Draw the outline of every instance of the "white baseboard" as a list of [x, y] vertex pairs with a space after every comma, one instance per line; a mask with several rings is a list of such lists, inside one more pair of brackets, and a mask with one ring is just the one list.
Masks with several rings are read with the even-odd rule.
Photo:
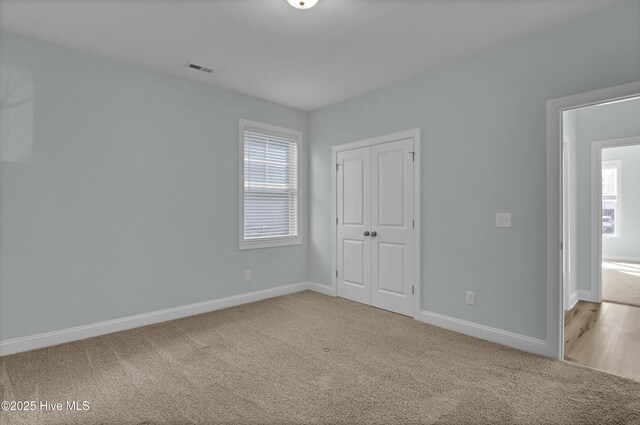
[[319, 283], [315, 282], [307, 282], [308, 286], [308, 289], [326, 295], [335, 297], [336, 295], [333, 290], [332, 286]]
[[578, 291], [573, 291], [569, 296], [567, 305], [565, 306], [565, 310], [571, 310], [579, 300]]
[[583, 300], [583, 301], [598, 302], [592, 296], [591, 291], [587, 290], [577, 290], [570, 294], [567, 305], [565, 309], [567, 311], [572, 309], [578, 301]]
[[[181, 318], [231, 307], [306, 290], [310, 290], [330, 296], [335, 296], [331, 286], [313, 282], [301, 282], [253, 292], [172, 308], [76, 327], [54, 331], [8, 340], [0, 341], [0, 356], [13, 354], [121, 331]], [[537, 354], [548, 356], [552, 355], [547, 352], [547, 345], [545, 341], [434, 313], [426, 311], [420, 311], [419, 320], [426, 323], [486, 340]]]
[[302, 282], [218, 299], [121, 318], [92, 324], [38, 334], [30, 336], [0, 341], [0, 356], [12, 354], [60, 344], [135, 328], [226, 308], [310, 289], [310, 282]]
[[443, 315], [423, 310], [419, 314], [419, 320], [426, 323], [481, 339], [540, 355], [549, 357], [553, 357], [557, 353], [550, 353], [548, 345], [546, 341], [514, 333]]

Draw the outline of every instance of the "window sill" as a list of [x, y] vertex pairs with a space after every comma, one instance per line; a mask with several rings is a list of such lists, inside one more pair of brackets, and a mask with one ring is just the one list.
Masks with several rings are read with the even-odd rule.
[[248, 241], [242, 240], [239, 245], [239, 250], [249, 250], [254, 249], [269, 248], [289, 246], [302, 245], [303, 241], [301, 236], [294, 238], [273, 239], [261, 240]]

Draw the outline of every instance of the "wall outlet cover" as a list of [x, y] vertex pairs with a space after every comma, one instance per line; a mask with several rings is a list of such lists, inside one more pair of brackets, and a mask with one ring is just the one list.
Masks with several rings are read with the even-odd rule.
[[496, 227], [501, 227], [508, 228], [512, 227], [512, 220], [511, 213], [496, 213]]

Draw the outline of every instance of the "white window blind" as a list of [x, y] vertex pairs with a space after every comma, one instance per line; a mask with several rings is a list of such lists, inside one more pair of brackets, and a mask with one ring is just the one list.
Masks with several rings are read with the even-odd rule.
[[602, 169], [602, 195], [606, 197], [607, 196], [617, 196], [617, 167], [614, 165], [609, 165], [605, 163]]
[[603, 161], [601, 170], [602, 182], [602, 234], [608, 236], [615, 236], [619, 234], [620, 228], [620, 221], [618, 205], [619, 199], [619, 175], [621, 162], [618, 160]]
[[298, 238], [298, 142], [294, 136], [274, 133], [245, 126], [243, 131], [244, 159], [243, 195], [244, 209], [244, 242], [293, 239]]

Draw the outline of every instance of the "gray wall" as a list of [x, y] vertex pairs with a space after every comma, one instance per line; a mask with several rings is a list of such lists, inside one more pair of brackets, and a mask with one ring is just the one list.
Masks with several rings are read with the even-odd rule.
[[[602, 156], [603, 161], [610, 160], [621, 160], [621, 173], [619, 185], [620, 196], [618, 216], [620, 223], [620, 233], [614, 237], [603, 237], [602, 250], [603, 258], [618, 259], [632, 259], [640, 262], [640, 145], [603, 149]], [[640, 123], [640, 109], [637, 116]]]
[[[311, 280], [327, 284], [331, 281], [330, 237], [331, 233], [331, 146], [416, 127], [422, 130], [422, 309], [542, 339], [546, 338], [546, 100], [640, 80], [640, 1], [633, 0], [562, 26], [422, 76], [312, 113], [310, 125], [311, 147]], [[495, 212], [513, 212], [513, 229], [495, 229]], [[476, 290], [476, 307], [464, 305], [465, 290]]]
[[[245, 118], [300, 130], [308, 135], [308, 114], [285, 107], [40, 42], [4, 33], [0, 34], [0, 60], [4, 70], [32, 85], [33, 98], [29, 102], [33, 119], [24, 110], [13, 117], [31, 123], [8, 130], [6, 113], [2, 115], [3, 157], [0, 174], [0, 340], [91, 323], [308, 280], [308, 246], [238, 251], [238, 118]], [[245, 283], [243, 269], [253, 269], [253, 280]]]
[[[591, 144], [595, 142], [628, 137], [640, 136], [640, 99], [628, 101], [578, 109], [576, 119], [577, 136], [576, 145], [577, 153], [575, 157], [577, 172], [576, 186], [577, 202], [577, 226], [576, 233], [577, 269], [578, 289], [590, 290], [591, 286], [591, 173]], [[603, 237], [603, 253], [611, 247], [607, 237]], [[637, 192], [640, 185], [640, 180], [635, 184], [628, 182], [627, 185], [632, 184]]]
[[[545, 102], [549, 99], [640, 80], [640, 0], [627, 3], [416, 78], [309, 114], [247, 97], [8, 34], [0, 34], [0, 61], [31, 82], [31, 112], [17, 113], [8, 132], [5, 114], [0, 122], [3, 139], [0, 184], [0, 340], [106, 320], [310, 279], [330, 283], [331, 175], [330, 150], [333, 145], [417, 127], [422, 129], [423, 154], [422, 197], [423, 309], [539, 338], [545, 338], [546, 288], [546, 133]], [[238, 252], [237, 121], [240, 117], [302, 130], [308, 135], [309, 195], [311, 225], [303, 246]], [[494, 214], [499, 211], [512, 211], [514, 228], [495, 229]], [[464, 305], [464, 290], [476, 290], [477, 307]], [[255, 280], [244, 283], [242, 270], [251, 267]]]

